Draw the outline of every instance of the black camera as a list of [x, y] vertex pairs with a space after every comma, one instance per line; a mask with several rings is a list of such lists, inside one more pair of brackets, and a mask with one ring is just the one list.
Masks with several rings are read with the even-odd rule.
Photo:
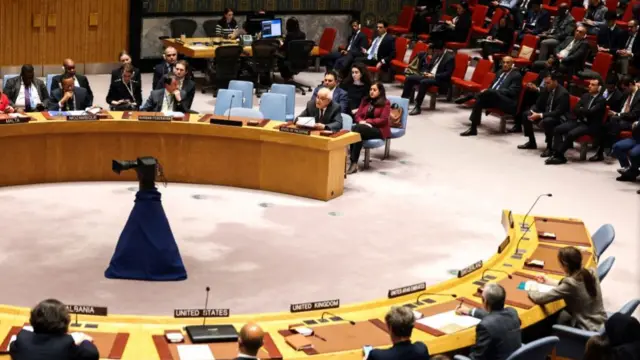
[[155, 189], [155, 183], [156, 175], [158, 172], [158, 162], [156, 158], [146, 156], [148, 157], [140, 157], [135, 160], [112, 160], [112, 171], [119, 175], [122, 171], [126, 171], [131, 169], [135, 169], [138, 177], [140, 190]]

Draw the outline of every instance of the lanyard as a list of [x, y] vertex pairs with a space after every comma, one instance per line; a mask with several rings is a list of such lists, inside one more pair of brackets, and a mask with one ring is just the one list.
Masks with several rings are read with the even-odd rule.
[[123, 83], [125, 87], [131, 96], [133, 101], [135, 101], [135, 97], [133, 93], [133, 86], [130, 81], [131, 87], [129, 87], [123, 80]]

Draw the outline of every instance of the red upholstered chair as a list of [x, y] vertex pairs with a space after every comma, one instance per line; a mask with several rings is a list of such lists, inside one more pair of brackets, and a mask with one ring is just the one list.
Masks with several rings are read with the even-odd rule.
[[[479, 91], [488, 89], [490, 87], [496, 76], [496, 74], [492, 72], [487, 72], [489, 73], [485, 73], [481, 83], [481, 86]], [[472, 107], [475, 103], [475, 97], [464, 104], [464, 106], [468, 107]]]
[[324, 29], [324, 30], [318, 44], [318, 55], [315, 59], [315, 70], [319, 71], [320, 62], [320, 58], [329, 54], [333, 49], [334, 42], [336, 37], [337, 32], [338, 31], [334, 28], [329, 27]]
[[[577, 141], [576, 142], [580, 144], [580, 160], [582, 161], [586, 160], [586, 158], [588, 150], [588, 146], [593, 143], [594, 139], [591, 135], [584, 135], [575, 140]], [[607, 106], [604, 117], [603, 118], [603, 124], [606, 123], [607, 119], [608, 119], [607, 115], [609, 111], [609, 107]], [[575, 106], [576, 105], [572, 105], [572, 111]]]
[[571, 8], [571, 14], [573, 18], [574, 18], [576, 22], [581, 22], [586, 14], [586, 9], [583, 7], [575, 7]]
[[[418, 53], [428, 51], [429, 46], [425, 43], [421, 42], [416, 42], [413, 48], [409, 59], [409, 63], [415, 58]], [[404, 59], [400, 60], [396, 59], [392, 59], [391, 66], [396, 69], [397, 73], [403, 73], [405, 68], [407, 68], [409, 64], [404, 62]]]
[[627, 29], [628, 27], [628, 23], [633, 17], [633, 8], [636, 3], [638, 3], [638, 1], [630, 1], [627, 5], [627, 6], [623, 15], [621, 19], [616, 21], [616, 24], [622, 28]]
[[481, 59], [477, 64], [472, 75], [470, 80], [465, 80], [463, 75], [462, 77], [452, 76], [451, 81], [452, 85], [455, 86], [458, 91], [474, 92], [479, 92], [482, 88], [484, 79], [485, 79], [487, 74], [491, 72], [493, 64], [490, 60], [485, 59]]
[[503, 17], [505, 10], [502, 8], [496, 8], [492, 16], [491, 20], [487, 27], [474, 25], [472, 27], [472, 35], [478, 35], [481, 37], [487, 36], [491, 30], [493, 26], [498, 26], [499, 21]]
[[[522, 77], [521, 90], [519, 96], [518, 95], [517, 111], [520, 111], [521, 104], [526, 90], [524, 86], [526, 83], [533, 82], [537, 78], [538, 74], [531, 72], [527, 72], [523, 78]], [[510, 114], [506, 114], [498, 109], [489, 109], [487, 112], [493, 115], [499, 116], [500, 120], [499, 131], [503, 133], [506, 132], [506, 123], [508, 118], [513, 116]]]
[[[404, 61], [404, 57], [407, 51], [409, 39], [399, 36], [395, 38], [395, 58], [391, 61], [395, 60]], [[366, 66], [370, 73], [375, 74], [379, 73], [379, 69], [375, 66]]]
[[[598, 52], [592, 64], [592, 71], [597, 72], [601, 77], [603, 82], [605, 82], [611, 65], [613, 61], [613, 57], [611, 54], [603, 52]], [[575, 75], [574, 75], [572, 80], [574, 84], [583, 87], [587, 87], [589, 79], [581, 79]]]
[[617, 10], [618, 4], [618, 0], [606, 0], [605, 2], [606, 8], [607, 6], [608, 11], [616, 12]]
[[371, 44], [373, 37], [373, 30], [367, 27], [362, 26], [360, 30], [367, 37], [369, 44]]
[[[478, 4], [478, 0], [470, 0], [467, 2], [469, 6], [469, 9], [473, 11], [477, 5]], [[459, 2], [458, 3], [452, 4], [449, 7], [454, 10], [456, 10], [457, 6]]]
[[[521, 67], [526, 66], [530, 66], [536, 57], [535, 49], [538, 47], [539, 37], [531, 34], [527, 34], [523, 37], [518, 54], [516, 58], [514, 58], [514, 62], [515, 66]], [[525, 46], [533, 49], [533, 53], [531, 54], [530, 58], [521, 57], [521, 52]]]
[[518, 35], [518, 33], [514, 31], [512, 42], [510, 47], [507, 52], [508, 53], [496, 53], [492, 55], [493, 59], [496, 63], [499, 63], [503, 57], [507, 56], [507, 54], [512, 54], [515, 46]]
[[[466, 74], [470, 58], [468, 54], [457, 53], [454, 60], [455, 64], [454, 70], [452, 74], [452, 78], [456, 77], [459, 78], [464, 78], [465, 74]], [[436, 86], [431, 86], [427, 91], [427, 93], [430, 97], [430, 102], [429, 109], [434, 111], [436, 102], [436, 98], [439, 93], [439, 88]], [[449, 86], [447, 98], [450, 99], [452, 95], [452, 90]]]
[[399, 35], [409, 33], [414, 16], [415, 12], [415, 7], [410, 5], [404, 5], [398, 17], [396, 25], [392, 25], [388, 26], [387, 30], [389, 33]]
[[488, 9], [488, 7], [483, 5], [476, 5], [473, 11], [472, 16], [472, 25], [466, 38], [465, 42], [446, 42], [444, 47], [451, 49], [456, 50], [469, 47], [472, 31], [473, 33], [473, 27], [476, 26], [482, 27], [484, 23], [485, 19]]
[[538, 74], [530, 71], [525, 73], [525, 74], [522, 78], [522, 85], [521, 83], [522, 88], [521, 93], [520, 92], [517, 108], [517, 112], [518, 114], [521, 110], [522, 102], [526, 90], [525, 87], [526, 84], [535, 81], [538, 76]]
[[[541, 8], [548, 11], [550, 15], [555, 16], [557, 16], [558, 12], [558, 8], [560, 4], [566, 3], [570, 6], [572, 1], [568, 0], [558, 0], [555, 6], [551, 6], [549, 5], [550, 1], [546, 1], [542, 4]], [[576, 21], [578, 21], [577, 18]]]

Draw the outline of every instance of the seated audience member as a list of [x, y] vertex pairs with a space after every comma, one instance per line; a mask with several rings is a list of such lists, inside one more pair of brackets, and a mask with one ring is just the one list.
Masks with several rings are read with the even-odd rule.
[[[451, 76], [454, 70], [454, 56], [451, 52], [444, 50], [444, 44], [440, 43], [435, 43], [431, 46], [433, 52], [431, 58], [428, 57], [426, 52], [421, 52], [416, 56], [417, 66], [415, 73], [407, 74], [403, 87], [402, 97], [410, 99], [410, 104], [415, 102], [415, 106], [409, 113], [409, 115], [416, 115], [421, 113], [421, 106], [428, 89], [433, 86], [444, 87], [450, 86]], [[415, 87], [418, 86], [418, 92], [415, 97]]]
[[215, 30], [215, 35], [219, 37], [234, 39], [237, 37], [238, 24], [234, 17], [234, 11], [230, 8], [225, 8], [223, 12], [223, 17], [217, 22]]
[[378, 21], [376, 30], [378, 35], [373, 40], [371, 45], [367, 51], [367, 53], [354, 59], [354, 63], [363, 63], [369, 66], [375, 66], [380, 70], [385, 71], [389, 69], [391, 61], [395, 58], [395, 40], [393, 36], [387, 33], [388, 22], [384, 21]]
[[45, 109], [49, 99], [49, 95], [45, 83], [34, 76], [34, 69], [32, 65], [28, 64], [22, 66], [20, 75], [10, 79], [4, 85], [4, 93], [7, 97], [11, 105], [7, 107], [9, 112], [13, 112], [15, 108], [21, 108], [28, 112], [31, 111], [42, 111]]
[[135, 69], [130, 63], [126, 63], [123, 67], [121, 77], [111, 84], [107, 95], [106, 100], [112, 109], [121, 111], [138, 109], [142, 103], [142, 93], [141, 84], [133, 79]]
[[[498, 53], [507, 54], [513, 42], [513, 36], [514, 28], [510, 16], [506, 15], [501, 18], [497, 26], [492, 27], [490, 32], [486, 39], [487, 41], [482, 42], [482, 58], [493, 61], [492, 54]], [[494, 71], [498, 71], [498, 66], [496, 63]]]
[[540, 50], [538, 59], [544, 61], [548, 59], [549, 55], [554, 53], [554, 49], [567, 38], [571, 37], [574, 33], [576, 28], [576, 23], [573, 17], [569, 12], [569, 6], [565, 3], [563, 3], [558, 6], [558, 14], [554, 19], [550, 30], [539, 33], [540, 38], [543, 39], [540, 43]]
[[74, 77], [70, 74], [64, 74], [62, 80], [62, 88], [52, 88], [51, 97], [48, 105], [48, 109], [54, 111], [69, 111], [84, 110], [92, 106], [92, 102], [89, 97], [88, 91], [84, 88], [73, 85], [75, 84]]
[[289, 44], [291, 41], [300, 40], [306, 40], [306, 35], [300, 28], [299, 22], [294, 16], [286, 21], [286, 35], [284, 40], [281, 45], [278, 58], [278, 68], [282, 77], [285, 82], [289, 82], [293, 78], [293, 74], [290, 69], [286, 63]]
[[[182, 101], [186, 109], [191, 109], [192, 104], [195, 96], [196, 90], [196, 86], [195, 81], [191, 79], [189, 66], [188, 62], [184, 60], [179, 60], [175, 65], [173, 69], [173, 74], [176, 78], [178, 82], [178, 89], [184, 91], [185, 95], [186, 94]], [[156, 88], [161, 88], [163, 84], [157, 84]]]
[[640, 130], [638, 126], [638, 120], [632, 124], [632, 137], [618, 141], [613, 146], [612, 154], [618, 159], [621, 167], [618, 171], [621, 175], [615, 180], [634, 182], [640, 173]]
[[533, 105], [535, 105], [539, 96], [541, 91], [543, 91], [545, 87], [544, 80], [550, 73], [549, 71], [543, 71], [531, 82], [524, 84], [524, 92], [519, 106], [518, 112], [514, 117], [514, 126], [507, 131], [511, 133], [517, 133], [522, 132], [522, 120], [529, 116], [529, 111]]
[[497, 108], [506, 113], [515, 115], [517, 108], [517, 103], [521, 88], [521, 76], [519, 71], [513, 67], [514, 62], [512, 57], [507, 56], [502, 59], [502, 68], [495, 78], [490, 87], [474, 95], [467, 96], [457, 99], [455, 102], [459, 104], [465, 103], [475, 97], [476, 101], [474, 105], [469, 119], [472, 123], [471, 127], [459, 135], [464, 136], [473, 136], [477, 135], [477, 128], [481, 121], [482, 113], [483, 109]]
[[0, 91], [0, 113], [5, 113], [14, 112], [11, 110], [13, 110], [10, 105], [10, 101], [6, 95], [1, 89]]
[[618, 88], [618, 81], [617, 76], [612, 75], [607, 78], [604, 91], [603, 92], [603, 96], [609, 109], [615, 113], [621, 112], [623, 104], [623, 94]]
[[600, 0], [589, 0], [589, 5], [586, 12], [585, 16], [581, 24], [587, 28], [587, 33], [591, 35], [596, 35], [602, 27], [606, 23], [605, 19], [605, 15], [608, 10], [604, 3]]
[[601, 137], [604, 117], [606, 113], [606, 102], [599, 90], [602, 84], [600, 79], [593, 79], [589, 81], [588, 92], [581, 97], [574, 109], [569, 121], [555, 127], [553, 131], [553, 152], [550, 158], [545, 161], [545, 164], [552, 165], [564, 164], [568, 161], [564, 155], [567, 150], [573, 147], [573, 143], [580, 137], [584, 135], [591, 135], [597, 142], [601, 141]]
[[318, 92], [321, 88], [325, 88], [329, 90], [332, 98], [332, 101], [340, 106], [341, 112], [346, 114], [350, 114], [349, 105], [349, 98], [347, 92], [339, 87], [338, 86], [337, 78], [337, 74], [333, 71], [326, 72], [324, 77], [323, 84], [319, 86], [314, 89], [311, 100], [315, 102], [315, 98]]
[[638, 35], [638, 21], [632, 19], [628, 24], [628, 33], [623, 48], [617, 50], [616, 63], [620, 73], [624, 75], [628, 74], [629, 65], [633, 64], [636, 68], [640, 68], [640, 38]]
[[[130, 56], [124, 49], [119, 55], [119, 61], [121, 64], [121, 66], [113, 70], [111, 74], [111, 79], [110, 83], [114, 83], [118, 79], [122, 78], [122, 73], [126, 64], [133, 64]], [[141, 73], [139, 69], [133, 67], [133, 74], [132, 79], [136, 81], [138, 84], [142, 84], [141, 79]]]
[[524, 117], [521, 121], [524, 128], [524, 135], [529, 138], [526, 143], [517, 147], [520, 149], [536, 149], [537, 146], [533, 128], [533, 123], [540, 124], [545, 131], [545, 141], [547, 145], [546, 152], [550, 152], [552, 147], [553, 129], [560, 124], [566, 121], [570, 111], [570, 97], [569, 93], [560, 83], [562, 77], [555, 73], [549, 74], [544, 79], [545, 83], [544, 90], [541, 91], [536, 103], [529, 112], [522, 115]]
[[10, 344], [9, 351], [12, 360], [98, 360], [100, 356], [97, 348], [93, 343], [93, 339], [88, 335], [81, 333], [68, 334], [70, 317], [65, 305], [54, 299], [48, 299], [41, 302], [31, 310], [29, 322], [34, 331], [22, 330], [18, 333], [15, 341]]
[[327, 71], [332, 70], [342, 73], [349, 68], [355, 58], [366, 54], [366, 50], [369, 46], [367, 37], [361, 30], [360, 20], [354, 19], [351, 23], [352, 32], [348, 39], [344, 49], [332, 52], [324, 57], [323, 59], [325, 63]]
[[450, 20], [446, 20], [445, 22], [438, 25], [434, 28], [431, 34], [431, 40], [434, 42], [465, 42], [472, 26], [471, 14], [469, 10], [468, 2], [464, 1], [456, 5], [457, 16]]
[[640, 322], [632, 316], [619, 313], [614, 313], [605, 323], [605, 335], [610, 348], [611, 360], [636, 360], [640, 359]]
[[515, 309], [513, 308], [505, 308], [506, 293], [504, 289], [501, 285], [494, 283], [487, 283], [482, 290], [482, 301], [484, 309], [475, 308], [471, 309], [461, 305], [455, 310], [458, 314], [472, 316], [482, 320], [476, 327], [476, 344], [471, 348], [471, 352], [469, 357], [473, 360], [506, 360], [510, 355], [521, 347], [521, 322]]
[[555, 68], [558, 71], [565, 74], [570, 79], [572, 75], [583, 69], [585, 61], [589, 51], [589, 44], [585, 38], [586, 30], [585, 26], [580, 26], [576, 29], [574, 37], [566, 38], [560, 45], [556, 47], [554, 56], [549, 57], [546, 61], [540, 60], [533, 62], [533, 70], [539, 72]]
[[349, 104], [349, 110], [348, 114], [355, 115], [355, 113], [363, 99], [368, 95], [370, 87], [372, 83], [371, 76], [364, 64], [360, 63], [356, 63], [351, 67], [351, 71], [347, 77], [340, 83], [340, 87], [347, 92]]
[[263, 346], [264, 332], [261, 327], [253, 323], [245, 324], [240, 331], [238, 339], [238, 344], [239, 350], [238, 357], [234, 360], [258, 359], [257, 355], [261, 347]]
[[566, 276], [558, 282], [548, 278], [544, 275], [537, 276], [537, 281], [541, 283], [554, 286], [549, 292], [528, 291], [529, 298], [535, 303], [541, 305], [553, 302], [562, 299], [567, 305], [558, 318], [558, 323], [584, 330], [597, 331], [602, 328], [607, 317], [603, 306], [602, 295], [599, 282], [595, 270], [587, 269], [582, 266], [582, 253], [574, 247], [564, 247], [558, 253], [558, 260]]
[[348, 169], [347, 173], [352, 174], [358, 171], [358, 162], [363, 145], [363, 141], [371, 139], [387, 139], [391, 134], [389, 119], [391, 108], [391, 104], [386, 98], [385, 88], [381, 82], [375, 82], [370, 88], [368, 97], [364, 98], [355, 116], [354, 123], [352, 131], [359, 133], [361, 137], [361, 141], [350, 145], [350, 157], [351, 163]]
[[160, 89], [154, 90], [151, 92], [149, 97], [141, 108], [140, 111], [155, 112], [188, 112], [189, 110], [183, 101], [186, 96], [185, 92], [179, 89], [178, 78], [174, 75], [165, 75], [162, 81], [164, 87]]
[[316, 122], [315, 129], [320, 130], [329, 130], [336, 132], [342, 129], [342, 121], [340, 105], [332, 100], [331, 91], [326, 88], [321, 88], [317, 93], [314, 100], [308, 101], [305, 108], [298, 117], [314, 117]]
[[592, 161], [600, 161], [604, 160], [603, 154], [606, 149], [611, 149], [614, 143], [619, 137], [622, 131], [630, 131], [634, 122], [640, 118], [640, 93], [638, 93], [638, 85], [630, 76], [626, 75], [621, 79], [621, 86], [625, 94], [622, 103], [622, 109], [617, 111], [610, 109], [608, 114], [610, 119], [605, 123], [603, 130], [602, 140], [597, 152]]
[[599, 31], [597, 37], [597, 46], [598, 52], [607, 52], [613, 55], [617, 54], [618, 50], [623, 48], [625, 44], [626, 32], [616, 25], [617, 16], [615, 11], [608, 11], [605, 15], [606, 24], [603, 25]]
[[414, 327], [415, 319], [412, 308], [404, 306], [394, 306], [386, 313], [385, 320], [393, 346], [386, 350], [375, 349], [371, 350], [366, 360], [427, 360], [430, 358], [427, 346], [421, 342], [412, 343], [411, 340], [412, 331]]
[[74, 80], [74, 86], [84, 88], [87, 92], [87, 100], [91, 105], [93, 102], [93, 94], [87, 78], [84, 76], [76, 73], [76, 69], [74, 61], [71, 59], [65, 59], [63, 63], [64, 72], [62, 75], [58, 75], [54, 76], [52, 80], [51, 94], [52, 96], [53, 89], [62, 87], [61, 81], [65, 75], [70, 75]]
[[530, 9], [527, 11], [523, 26], [523, 28], [518, 37], [518, 41], [521, 41], [525, 34], [529, 34], [538, 36], [544, 32], [549, 30], [550, 26], [550, 14], [545, 10], [541, 8], [541, 0], [531, 0], [529, 3]]
[[413, 40], [416, 41], [419, 34], [428, 34], [430, 30], [429, 27], [429, 23], [426, 18], [431, 17], [431, 23], [437, 23], [439, 18], [442, 7], [442, 2], [439, 0], [417, 0], [416, 3], [414, 16], [411, 25], [410, 31], [413, 35]]
[[161, 89], [163, 87], [162, 80], [164, 76], [173, 74], [173, 71], [178, 59], [177, 56], [177, 50], [173, 47], [170, 46], [165, 49], [163, 53], [163, 60], [160, 64], [156, 65], [154, 69], [154, 73], [152, 83], [153, 90]]
[[586, 343], [584, 355], [582, 359], [585, 360], [612, 360], [610, 347], [608, 339], [604, 336], [598, 335], [590, 337]]

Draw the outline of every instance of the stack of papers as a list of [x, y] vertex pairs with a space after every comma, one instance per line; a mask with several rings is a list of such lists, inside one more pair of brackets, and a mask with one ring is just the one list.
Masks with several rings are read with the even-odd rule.
[[168, 112], [163, 112], [163, 115], [166, 116], [170, 116], [176, 118], [181, 118], [185, 116], [185, 114], [181, 112], [166, 111]]
[[461, 330], [475, 326], [480, 322], [480, 319], [465, 315], [457, 315], [454, 310], [442, 313], [417, 320], [416, 322], [441, 331], [447, 334], [454, 333]]
[[180, 360], [215, 360], [215, 359], [208, 345], [178, 345], [177, 348]]
[[314, 127], [316, 122], [314, 117], [298, 117], [297, 122], [296, 120], [296, 125], [303, 127]]
[[520, 284], [519, 288], [520, 290], [531, 291], [537, 291], [542, 293], [546, 293], [553, 289], [555, 287], [548, 285], [539, 283], [535, 281], [527, 281], [525, 282]]

